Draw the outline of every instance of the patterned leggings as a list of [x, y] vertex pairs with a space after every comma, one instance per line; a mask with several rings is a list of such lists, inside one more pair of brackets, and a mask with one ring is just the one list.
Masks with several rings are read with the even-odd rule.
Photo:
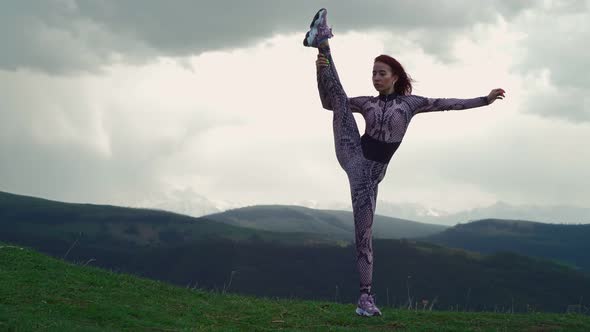
[[366, 159], [362, 154], [360, 134], [356, 122], [350, 109], [347, 96], [339, 80], [329, 47], [319, 50], [330, 62], [329, 66], [320, 68], [318, 72], [318, 83], [328, 94], [333, 111], [333, 130], [337, 160], [348, 176], [351, 193], [355, 230], [356, 257], [357, 265], [360, 276], [360, 292], [371, 293], [373, 266], [372, 228], [378, 190], [378, 185], [384, 178], [388, 164], [378, 162]]

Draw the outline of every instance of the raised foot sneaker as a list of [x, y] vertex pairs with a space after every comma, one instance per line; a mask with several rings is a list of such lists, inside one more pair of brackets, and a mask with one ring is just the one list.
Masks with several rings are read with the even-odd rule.
[[327, 24], [327, 11], [324, 7], [317, 12], [312, 21], [310, 25], [310, 30], [307, 32], [303, 42], [304, 46], [309, 47], [313, 47], [318, 48], [321, 43], [329, 38], [333, 37], [332, 30]]
[[371, 295], [363, 293], [360, 297], [358, 301], [357, 306], [356, 313], [361, 316], [381, 316], [382, 314], [380, 310], [375, 306], [375, 302], [372, 293]]

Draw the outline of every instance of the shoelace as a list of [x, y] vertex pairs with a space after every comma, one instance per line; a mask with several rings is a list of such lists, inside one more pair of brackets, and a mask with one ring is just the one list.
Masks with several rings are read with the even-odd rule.
[[322, 35], [333, 36], [331, 28], [327, 26], [320, 26], [318, 29], [318, 35]]

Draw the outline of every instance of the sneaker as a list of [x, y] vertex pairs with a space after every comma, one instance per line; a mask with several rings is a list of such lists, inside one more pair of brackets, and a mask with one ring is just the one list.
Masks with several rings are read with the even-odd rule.
[[372, 296], [375, 294], [370, 294], [362, 293], [358, 301], [356, 313], [361, 316], [381, 316], [382, 314], [381, 312], [375, 305], [374, 297]]
[[318, 48], [321, 43], [329, 38], [333, 37], [332, 30], [331, 28], [327, 26], [327, 22], [326, 18], [327, 14], [327, 9], [323, 8], [318, 11], [314, 17], [310, 26], [310, 30], [306, 34], [305, 38], [303, 42], [304, 46], [309, 47], [313, 47]]

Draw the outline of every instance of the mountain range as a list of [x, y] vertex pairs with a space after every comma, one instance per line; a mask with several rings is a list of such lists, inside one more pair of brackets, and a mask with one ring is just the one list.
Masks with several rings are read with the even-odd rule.
[[[486, 207], [480, 207], [452, 213], [439, 209], [422, 205], [418, 203], [401, 203], [378, 200], [376, 214], [383, 216], [432, 224], [451, 226], [460, 223], [465, 223], [470, 221], [493, 218], [498, 219], [516, 219], [550, 223], [563, 223], [567, 224], [590, 223], [590, 208], [562, 205], [547, 206], [543, 205], [515, 205], [500, 201]], [[204, 196], [192, 192], [176, 191], [157, 198], [147, 199], [133, 205], [134, 207], [160, 209], [188, 215], [195, 217], [199, 217], [234, 209], [253, 205], [236, 202], [220, 201], [211, 201]], [[329, 210], [352, 211], [351, 202], [321, 202], [307, 200], [294, 202], [290, 205], [307, 207], [313, 209]]]
[[[401, 203], [378, 200], [375, 214], [425, 223], [451, 226], [461, 223], [466, 223], [470, 221], [486, 219], [507, 219], [524, 220], [548, 223], [556, 223], [571, 224], [590, 223], [590, 208], [572, 206], [568, 205], [555, 205], [551, 206], [543, 205], [515, 205], [500, 201], [486, 207], [480, 207], [452, 213], [439, 209], [427, 206], [417, 203]], [[324, 209], [334, 209], [352, 211], [350, 203], [333, 203], [323, 204], [307, 202], [312, 207]]]
[[501, 252], [512, 252], [528, 256], [550, 259], [572, 267], [590, 272], [590, 224], [572, 225], [540, 223], [523, 220], [511, 220], [485, 219], [457, 225], [441, 232], [426, 237], [421, 240], [449, 247], [460, 248], [485, 254]]
[[[230, 210], [205, 216], [205, 218], [231, 225], [275, 232], [303, 232], [315, 234], [319, 234], [344, 240], [352, 240], [354, 236], [354, 225], [352, 212], [335, 210], [321, 210], [298, 206], [270, 205], [259, 205]], [[422, 237], [437, 233], [447, 228], [446, 226], [422, 223], [401, 219], [376, 215], [373, 224], [373, 238], [393, 239]]]

